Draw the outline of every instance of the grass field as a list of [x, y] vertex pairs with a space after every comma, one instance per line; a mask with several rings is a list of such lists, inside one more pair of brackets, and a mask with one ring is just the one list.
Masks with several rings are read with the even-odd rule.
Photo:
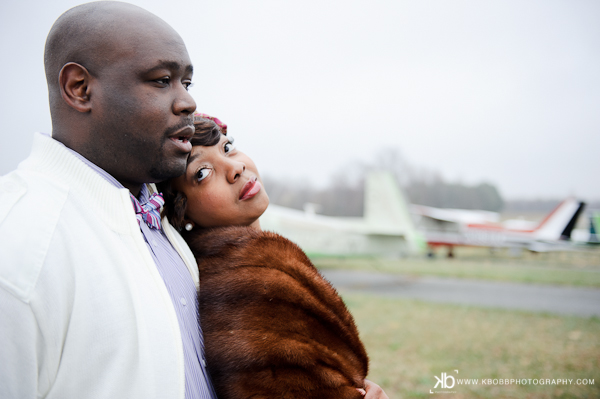
[[[514, 311], [492, 310], [453, 305], [430, 304], [412, 300], [383, 298], [373, 296], [345, 293], [341, 291], [342, 295], [354, 316], [370, 357], [369, 378], [382, 386], [391, 399], [402, 398], [600, 398], [600, 319], [557, 316]], [[434, 388], [437, 378], [444, 372], [457, 378], [477, 379], [479, 384], [457, 384], [451, 389]], [[481, 379], [532, 379], [532, 383], [525, 385], [481, 385]], [[571, 384], [545, 385], [533, 385], [533, 379], [573, 379]], [[595, 380], [593, 384], [577, 385], [577, 379]]]
[[455, 258], [451, 259], [444, 257], [441, 250], [436, 258], [430, 259], [423, 256], [392, 260], [388, 259], [350, 257], [343, 258], [311, 256], [311, 258], [317, 267], [324, 269], [329, 268], [353, 270], [364, 270], [406, 274], [415, 276], [428, 275], [491, 280], [543, 284], [553, 284], [595, 287], [600, 287], [600, 247], [590, 251], [537, 253], [524, 252], [518, 257], [513, 256], [507, 251], [498, 251], [492, 254], [486, 248], [455, 248]]

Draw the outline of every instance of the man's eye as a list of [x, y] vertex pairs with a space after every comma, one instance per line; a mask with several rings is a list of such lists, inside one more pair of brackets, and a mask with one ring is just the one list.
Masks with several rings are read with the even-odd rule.
[[159, 79], [154, 80], [157, 82], [164, 85], [168, 85], [170, 82], [170, 78], [168, 77], [163, 77]]
[[212, 170], [209, 168], [202, 168], [197, 172], [196, 177], [197, 181], [200, 181], [208, 177]]
[[193, 86], [193, 83], [191, 82], [187, 81], [182, 83], [185, 89], [188, 90]]

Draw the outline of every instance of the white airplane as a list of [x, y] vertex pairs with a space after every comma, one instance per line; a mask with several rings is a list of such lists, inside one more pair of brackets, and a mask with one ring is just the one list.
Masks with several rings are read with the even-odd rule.
[[499, 223], [499, 214], [493, 212], [445, 209], [416, 205], [411, 205], [411, 211], [415, 217], [418, 228], [424, 232], [427, 243], [431, 249], [441, 246], [448, 246], [448, 256], [453, 256], [452, 247], [457, 246], [483, 246], [495, 248], [505, 247], [527, 249], [536, 252], [571, 249], [574, 247], [570, 241], [572, 232], [578, 218], [585, 207], [585, 203], [574, 198], [568, 198], [561, 203], [539, 223], [517, 220], [509, 220]]
[[305, 204], [303, 211], [270, 204], [267, 210], [260, 219], [262, 229], [276, 232], [288, 238], [299, 245], [307, 254], [336, 255], [373, 255], [393, 257], [401, 257], [421, 251], [424, 247], [423, 237], [416, 229], [408, 208], [408, 204], [391, 174], [387, 172], [374, 172], [367, 177], [365, 189], [364, 217], [333, 217], [316, 214], [317, 204]]

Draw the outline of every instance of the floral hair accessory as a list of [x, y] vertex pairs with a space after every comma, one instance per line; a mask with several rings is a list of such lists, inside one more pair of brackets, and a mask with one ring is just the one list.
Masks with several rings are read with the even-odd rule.
[[202, 113], [194, 113], [194, 123], [195, 123], [201, 119], [207, 119], [211, 120], [216, 123], [217, 127], [218, 125], [225, 136], [227, 133], [227, 125], [219, 120], [218, 118]]

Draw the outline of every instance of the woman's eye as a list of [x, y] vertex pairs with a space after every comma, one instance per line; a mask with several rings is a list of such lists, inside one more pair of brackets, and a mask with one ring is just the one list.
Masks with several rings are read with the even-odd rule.
[[196, 177], [197, 181], [200, 181], [207, 177], [211, 173], [211, 169], [209, 168], [202, 168], [197, 172]]
[[231, 152], [235, 149], [235, 145], [233, 143], [233, 138], [226, 143], [225, 142], [224, 149], [225, 153], [227, 153]]

